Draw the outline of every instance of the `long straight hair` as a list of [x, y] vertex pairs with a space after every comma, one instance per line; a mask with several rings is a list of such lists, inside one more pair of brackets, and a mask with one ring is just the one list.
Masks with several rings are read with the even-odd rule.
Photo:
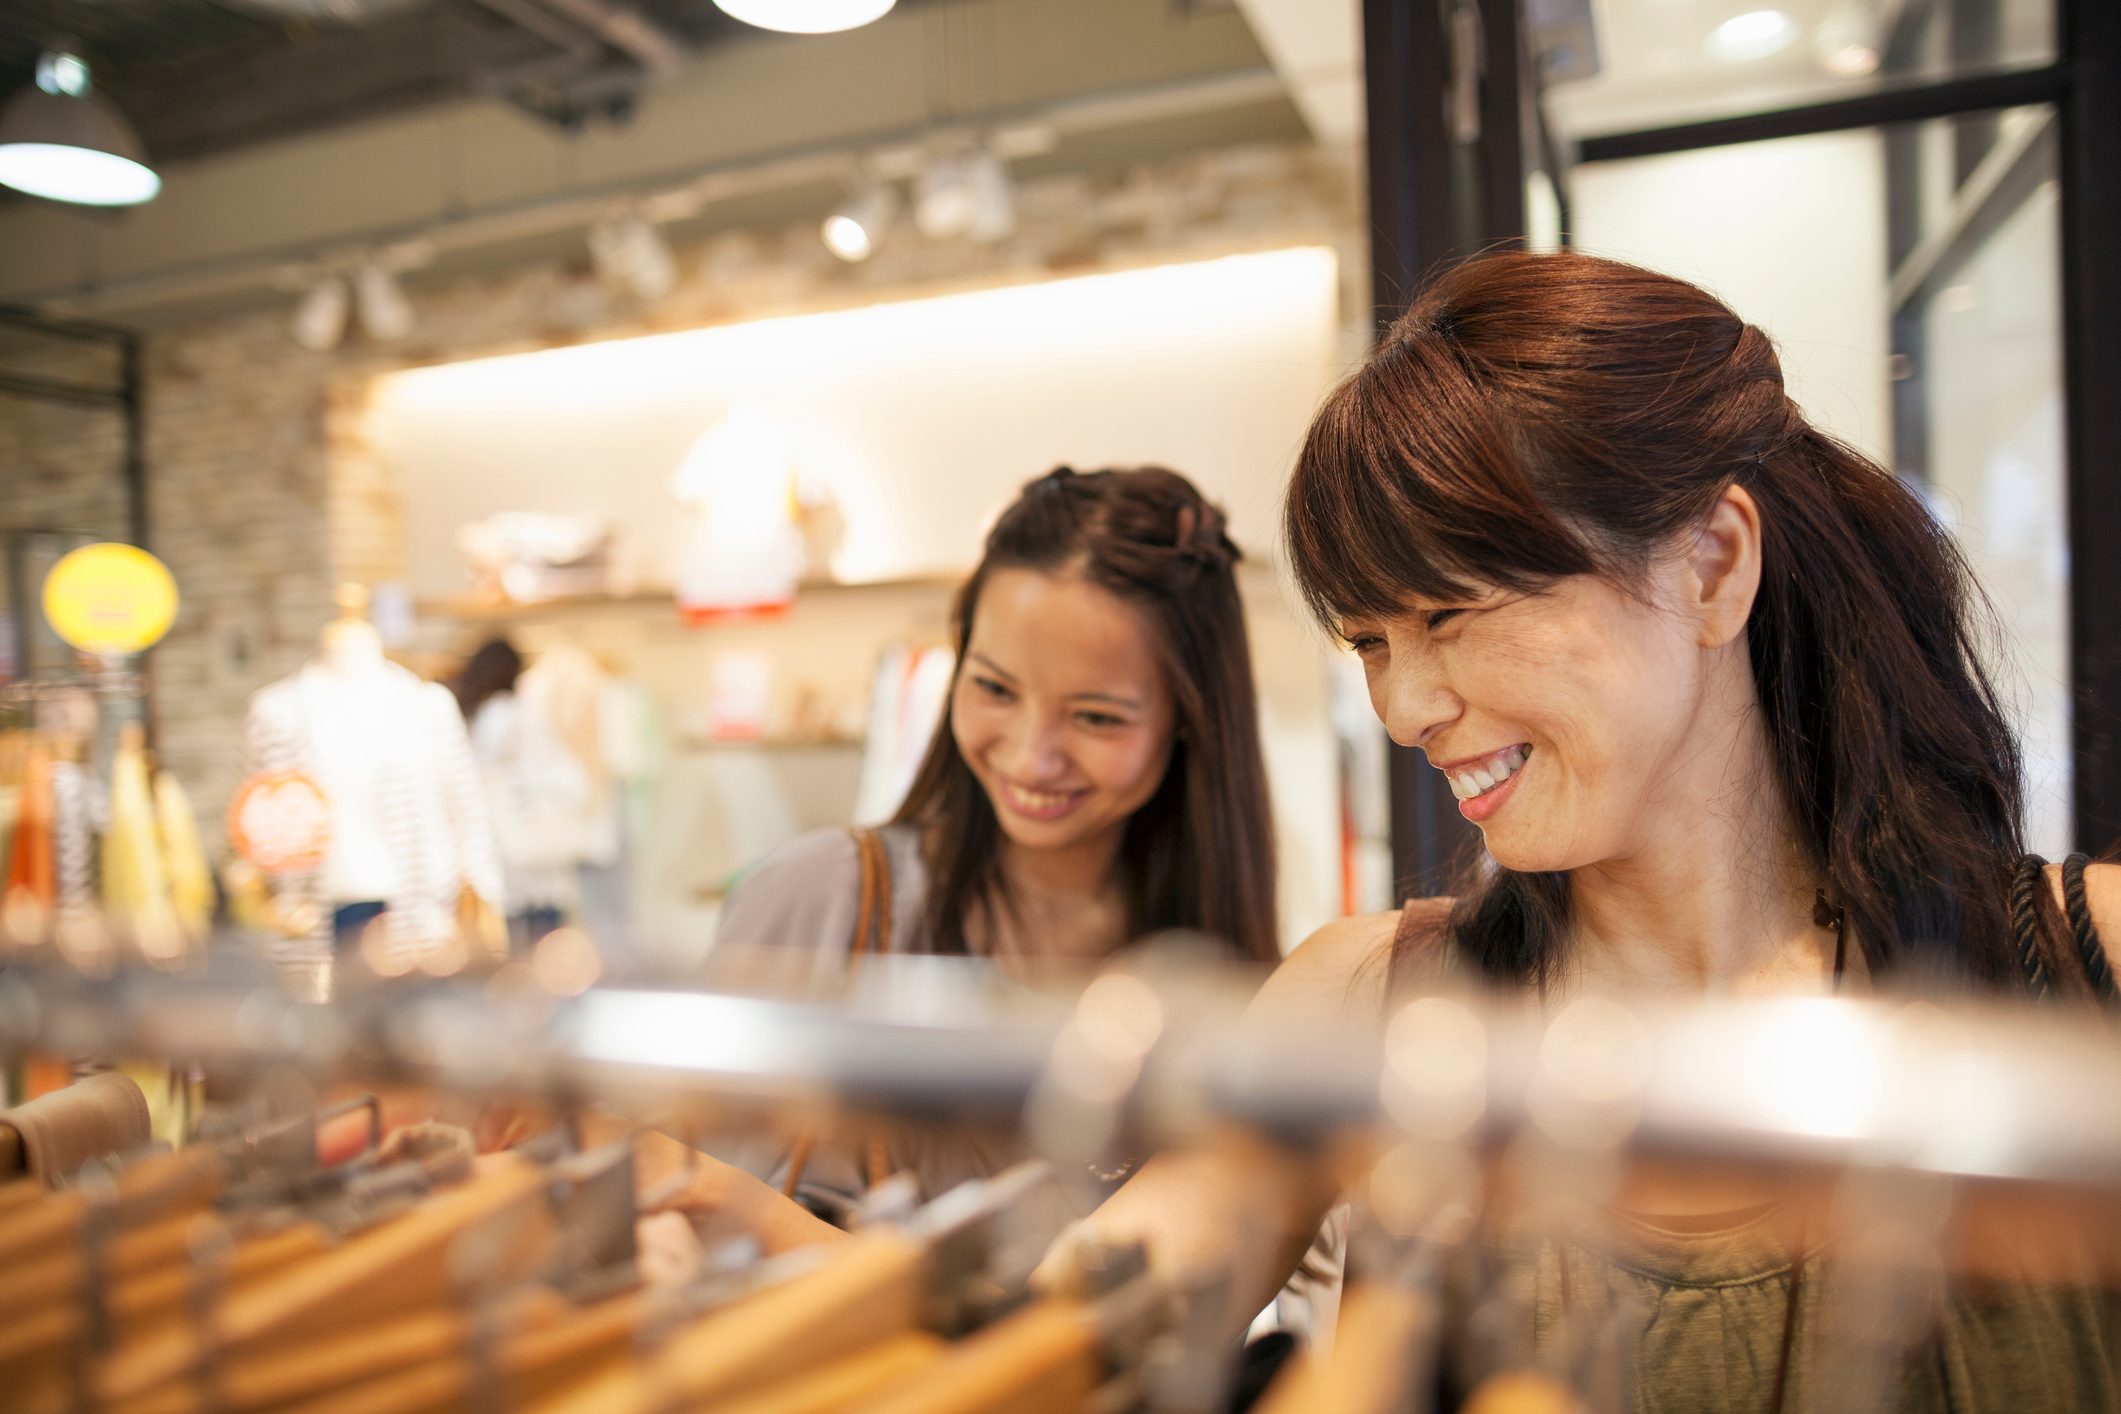
[[[996, 570], [1017, 569], [1081, 578], [1138, 607], [1148, 622], [1174, 704], [1177, 733], [1167, 770], [1154, 795], [1127, 821], [1118, 860], [1130, 940], [1168, 929], [1193, 929], [1225, 941], [1242, 957], [1267, 962], [1277, 957], [1274, 843], [1249, 649], [1234, 571], [1239, 552], [1226, 533], [1223, 515], [1182, 476], [1161, 467], [1081, 473], [1063, 467], [1029, 484], [989, 533], [981, 562], [956, 599], [953, 628], [960, 675], [985, 583]], [[931, 875], [925, 921], [937, 952], [965, 953], [966, 921], [973, 911], [1010, 905], [999, 867], [1000, 828], [990, 801], [964, 760], [946, 715], [894, 820], [919, 826]]]
[[[1745, 486], [1761, 511], [1763, 576], [1745, 633], [1777, 789], [1872, 968], [2006, 986], [2019, 974], [2006, 909], [2012, 871], [2022, 852], [2020, 759], [1995, 690], [1975, 652], [1986, 606], [1954, 541], [1901, 479], [1810, 424], [1789, 398], [1771, 341], [1702, 289], [1665, 275], [1584, 255], [1511, 252], [1472, 260], [1438, 277], [1314, 420], [1284, 513], [1286, 539], [1301, 588], [1321, 620], [1398, 615], [1412, 597], [1450, 602], [1478, 582], [1528, 592], [1580, 573], [1638, 585], [1654, 552], [1700, 522], [1730, 485]], [[1544, 983], [1563, 961], [1571, 906], [1566, 873], [1515, 873], [1475, 862], [1448, 924], [1457, 945], [1492, 980]]]

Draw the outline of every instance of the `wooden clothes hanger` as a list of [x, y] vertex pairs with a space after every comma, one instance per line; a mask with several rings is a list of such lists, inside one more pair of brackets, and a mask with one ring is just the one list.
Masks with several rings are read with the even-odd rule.
[[[204, 1211], [220, 1191], [227, 1171], [215, 1156], [202, 1150], [151, 1155], [118, 1169], [103, 1197], [106, 1219], [119, 1231], [160, 1218]], [[77, 1243], [81, 1225], [91, 1208], [92, 1185], [46, 1194], [37, 1203], [16, 1199], [0, 1210], [0, 1270], [12, 1270], [21, 1262], [49, 1256]]]
[[732, 1399], [918, 1329], [926, 1305], [928, 1245], [900, 1231], [876, 1227], [822, 1251], [823, 1263], [806, 1273], [771, 1286], [687, 1325], [643, 1361], [613, 1365], [577, 1386], [530, 1405], [539, 1414], [611, 1414]]
[[[451, 1289], [450, 1252], [455, 1241], [473, 1228], [507, 1229], [506, 1247], [528, 1254], [543, 1252], [551, 1222], [541, 1202], [546, 1178], [537, 1164], [512, 1154], [482, 1159], [475, 1177], [455, 1187], [442, 1189], [412, 1209], [304, 1262], [228, 1292], [212, 1316], [212, 1342], [225, 1350], [321, 1328], [330, 1330], [441, 1301]], [[164, 1381], [196, 1371], [211, 1356], [206, 1335], [192, 1323], [180, 1323], [145, 1335], [101, 1364], [94, 1379], [95, 1396], [108, 1402], [137, 1397]]]
[[[443, 1414], [488, 1399], [501, 1408], [517, 1408], [629, 1352], [654, 1299], [643, 1291], [626, 1292], [577, 1309], [549, 1290], [519, 1296], [505, 1316], [488, 1322], [460, 1309], [430, 1313], [417, 1330], [369, 1329], [355, 1347], [336, 1356], [345, 1376], [339, 1389], [317, 1388], [320, 1382], [304, 1378], [302, 1396], [271, 1406], [290, 1414]], [[279, 1388], [287, 1389], [301, 1372], [299, 1358], [291, 1351], [280, 1357], [275, 1370], [287, 1373]]]
[[1083, 1414], [1106, 1379], [1106, 1348], [1103, 1325], [1093, 1307], [1070, 1299], [1046, 1298], [1035, 1302], [963, 1342], [868, 1407], [872, 1414]]
[[[549, 1286], [519, 1284], [549, 1261], [576, 1265], [551, 1274], [575, 1283], [585, 1275], [603, 1275], [613, 1264], [607, 1230], [621, 1228], [624, 1261], [631, 1267], [632, 1175], [630, 1149], [621, 1153], [562, 1154], [544, 1164], [539, 1202], [502, 1220], [472, 1223], [447, 1242], [455, 1266], [465, 1242], [484, 1243], [488, 1259], [475, 1274], [500, 1295], [485, 1302], [466, 1301], [454, 1290], [391, 1288], [392, 1310], [371, 1316], [359, 1302], [334, 1302], [328, 1323], [304, 1321], [237, 1342], [229, 1339], [227, 1312], [254, 1298], [250, 1287], [231, 1295], [217, 1320], [179, 1325], [197, 1341], [202, 1323], [214, 1326], [211, 1357], [114, 1406], [138, 1414], [200, 1414], [299, 1407], [389, 1410], [458, 1409], [499, 1388], [509, 1391], [509, 1404], [588, 1357], [626, 1348], [641, 1321], [638, 1292], [578, 1306]], [[609, 1202], [615, 1193], [624, 1213], [583, 1211]], [[497, 1162], [527, 1166], [530, 1155], [512, 1155]], [[509, 1249], [493, 1263], [496, 1241]], [[565, 1222], [551, 1210], [564, 1205]], [[272, 1287], [284, 1297], [288, 1282]]]
[[859, 1353], [827, 1364], [822, 1370], [783, 1381], [760, 1392], [718, 1405], [719, 1414], [837, 1414], [841, 1411], [867, 1407], [928, 1372], [948, 1356], [951, 1346], [940, 1337], [928, 1332], [909, 1332], [880, 1342]]
[[1421, 1408], [1420, 1391], [1433, 1381], [1439, 1313], [1434, 1295], [1390, 1280], [1354, 1284], [1344, 1294], [1330, 1354], [1323, 1359], [1306, 1356], [1284, 1371], [1257, 1406], [1259, 1414], [1390, 1414], [1407, 1408]]

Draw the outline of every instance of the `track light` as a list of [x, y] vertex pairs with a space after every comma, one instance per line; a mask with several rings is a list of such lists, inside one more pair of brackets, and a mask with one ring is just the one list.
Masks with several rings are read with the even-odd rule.
[[1858, 78], [1874, 74], [1882, 63], [1881, 49], [1883, 38], [1878, 16], [1869, 4], [1845, 3], [1822, 19], [1814, 30], [1813, 47], [1823, 67], [1840, 76]]
[[313, 352], [326, 352], [336, 347], [343, 337], [349, 312], [350, 300], [345, 281], [336, 275], [327, 274], [321, 276], [305, 290], [297, 304], [292, 323], [292, 335], [298, 345]]
[[1743, 13], [1725, 21], [1710, 34], [1705, 47], [1712, 57], [1728, 62], [1742, 63], [1769, 57], [1787, 48], [1797, 37], [1797, 27], [1788, 15], [1779, 10], [1767, 9]]
[[784, 32], [814, 34], [854, 29], [879, 19], [893, 8], [895, 0], [715, 0], [718, 7], [736, 19], [763, 28]]
[[1014, 191], [1005, 163], [990, 149], [974, 147], [936, 155], [923, 166], [915, 178], [914, 224], [927, 237], [940, 240], [963, 236], [986, 242], [1000, 241], [1015, 231]]
[[16, 96], [0, 114], [0, 183], [35, 196], [76, 204], [103, 206], [131, 205], [149, 201], [160, 191], [160, 178], [148, 165], [140, 139], [120, 112], [93, 90], [89, 67], [78, 54], [56, 49], [39, 57], [34, 84]]
[[410, 333], [416, 323], [414, 311], [395, 274], [382, 263], [371, 261], [358, 269], [354, 277], [354, 295], [356, 310], [363, 331], [372, 339], [379, 341], [397, 340]]
[[588, 242], [593, 263], [600, 278], [611, 284], [623, 285], [644, 301], [654, 301], [670, 293], [677, 283], [678, 271], [673, 253], [655, 225], [637, 213], [630, 213], [615, 220], [602, 223], [591, 229]]
[[976, 241], [987, 243], [999, 242], [1014, 234], [1016, 227], [1015, 192], [1006, 165], [993, 150], [983, 149], [976, 154], [969, 169], [971, 202], [966, 234]]
[[913, 220], [921, 234], [931, 239], [949, 239], [964, 233], [971, 221], [973, 196], [968, 153], [945, 153], [934, 156], [921, 167], [913, 181]]
[[825, 219], [820, 232], [825, 244], [839, 258], [850, 263], [867, 260], [882, 241], [897, 213], [897, 199], [892, 188], [872, 179], [860, 184], [849, 199]]

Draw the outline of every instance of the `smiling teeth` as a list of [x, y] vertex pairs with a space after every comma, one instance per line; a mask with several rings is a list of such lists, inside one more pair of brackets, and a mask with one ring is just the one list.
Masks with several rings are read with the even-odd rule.
[[1005, 788], [1012, 799], [1021, 809], [1031, 812], [1044, 812], [1059, 808], [1070, 799], [1070, 795], [1032, 791], [1012, 784], [1006, 784]]
[[1520, 744], [1507, 749], [1475, 766], [1446, 773], [1453, 795], [1461, 801], [1472, 799], [1501, 785], [1522, 768], [1530, 753], [1529, 746]]

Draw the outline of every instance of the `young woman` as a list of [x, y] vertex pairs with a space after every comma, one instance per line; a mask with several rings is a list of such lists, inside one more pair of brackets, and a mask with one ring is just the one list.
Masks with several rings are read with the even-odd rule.
[[[1362, 656], [1375, 708], [1393, 736], [1444, 772], [1489, 856], [1460, 896], [1324, 928], [1261, 991], [1259, 1012], [1324, 1025], [1377, 1016], [1393, 994], [1451, 972], [1552, 1005], [1594, 991], [1669, 997], [1970, 989], [2083, 1005], [2114, 995], [2106, 943], [2121, 938], [2121, 869], [2026, 858], [2018, 751], [1976, 652], [1977, 592], [1953, 543], [1901, 481], [1811, 425], [1787, 396], [1770, 340], [1701, 290], [1666, 276], [1582, 256], [1499, 254], [1443, 275], [1321, 411], [1302, 451], [1285, 514], [1293, 566], [1316, 613]], [[1630, 1308], [1642, 1408], [1810, 1408], [1811, 1355], [1824, 1329], [1819, 1257], [1771, 1206], [1720, 1220], [1733, 1194], [1623, 1192], [1605, 1246], [1573, 1242], [1515, 1254], [1536, 1341], [1551, 1342], [1579, 1315]], [[2106, 1313], [2086, 1294], [2022, 1288], [1948, 1295], [1892, 1406], [1925, 1409], [2117, 1408]], [[1167, 1267], [1232, 1266], [1263, 1296], [1292, 1265], [1330, 1193], [1277, 1203], [1260, 1169], [1176, 1156], [1154, 1160], [1088, 1223], [1093, 1233], [1141, 1237]]]
[[[1160, 468], [1079, 473], [1063, 468], [1031, 482], [999, 519], [954, 610], [957, 663], [948, 709], [897, 817], [877, 834], [889, 902], [889, 949], [896, 953], [965, 954], [992, 959], [1006, 975], [1097, 963], [1128, 943], [1164, 929], [1193, 929], [1227, 941], [1241, 957], [1264, 964], [1278, 958], [1272, 829], [1249, 651], [1224, 517], [1184, 477]], [[797, 838], [746, 876], [725, 904], [716, 954], [768, 946], [807, 950], [829, 973], [844, 969], [856, 932], [865, 872], [856, 836], [836, 829]], [[907, 1144], [890, 1166], [912, 1169], [929, 1195], [1002, 1168], [1016, 1156], [972, 1141]], [[817, 1207], [838, 1206], [863, 1188], [861, 1146], [823, 1144], [801, 1154], [800, 1195]], [[723, 1200], [800, 1236], [804, 1225], [731, 1176]], [[789, 1188], [793, 1154], [745, 1164], [777, 1186]]]

